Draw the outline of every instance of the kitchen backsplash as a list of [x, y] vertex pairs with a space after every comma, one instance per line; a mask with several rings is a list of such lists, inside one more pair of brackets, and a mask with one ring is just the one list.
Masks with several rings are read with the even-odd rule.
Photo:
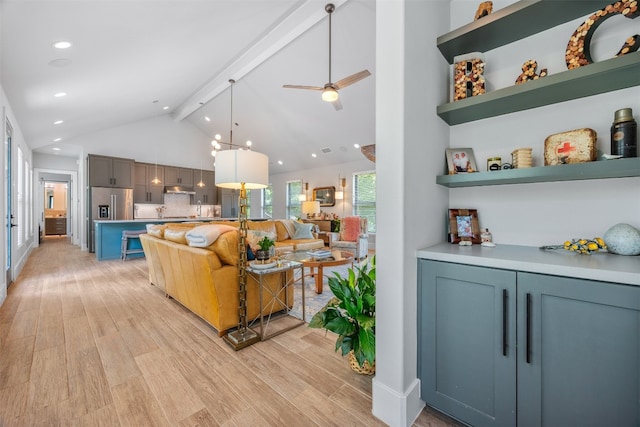
[[198, 206], [190, 204], [190, 196], [185, 194], [164, 194], [164, 204], [134, 204], [134, 219], [141, 219], [159, 218], [158, 210], [162, 208], [162, 218], [213, 217], [220, 217], [220, 205], [208, 205], [202, 204], [200, 208], [200, 212], [198, 212]]

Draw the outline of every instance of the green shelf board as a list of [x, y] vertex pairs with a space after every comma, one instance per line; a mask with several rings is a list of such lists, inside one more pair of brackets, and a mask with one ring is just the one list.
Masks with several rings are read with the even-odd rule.
[[594, 63], [589, 65], [547, 76], [534, 81], [512, 86], [469, 98], [437, 106], [437, 115], [450, 125], [455, 125], [566, 101], [581, 98], [640, 85], [640, 51]]
[[640, 176], [640, 157], [609, 160], [605, 160], [586, 163], [538, 167], [463, 174], [436, 176], [436, 183], [449, 188], [516, 184], [583, 180], [634, 177]]
[[570, 1], [564, 0], [527, 0], [518, 2], [493, 12], [489, 15], [443, 35], [437, 39], [438, 48], [449, 63], [453, 63], [453, 58], [457, 55], [473, 52], [486, 52], [491, 50], [551, 28], [577, 18], [588, 15], [599, 10], [613, 2], [609, 0]]

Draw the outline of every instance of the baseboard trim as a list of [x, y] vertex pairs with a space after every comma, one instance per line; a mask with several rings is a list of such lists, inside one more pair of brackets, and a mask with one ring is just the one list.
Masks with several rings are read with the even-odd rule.
[[416, 378], [410, 385], [404, 394], [399, 393], [380, 381], [375, 377], [372, 382], [372, 414], [389, 425], [395, 427], [411, 426], [426, 404], [420, 398], [420, 381]]

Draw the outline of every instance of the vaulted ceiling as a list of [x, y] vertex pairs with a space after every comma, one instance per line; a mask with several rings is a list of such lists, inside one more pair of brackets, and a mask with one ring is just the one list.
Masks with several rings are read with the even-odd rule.
[[[1, 82], [27, 143], [37, 152], [52, 153], [52, 147], [60, 148], [61, 155], [77, 155], [82, 135], [167, 114], [174, 120], [191, 123], [212, 139], [217, 132], [228, 142], [233, 111], [233, 142], [239, 144], [252, 139], [255, 149], [283, 162], [281, 172], [363, 159], [354, 144], [366, 145], [374, 143], [375, 65], [375, 0], [338, 0], [332, 19], [332, 82], [367, 68], [373, 75], [340, 91], [341, 111], [320, 99], [320, 92], [282, 88], [283, 84], [322, 86], [329, 80], [328, 20], [324, 1], [312, 0], [41, 0], [1, 0]], [[72, 42], [71, 48], [60, 50], [51, 46], [60, 39]], [[229, 85], [230, 78], [235, 79], [232, 110]], [[66, 91], [66, 96], [57, 99], [54, 94]]]

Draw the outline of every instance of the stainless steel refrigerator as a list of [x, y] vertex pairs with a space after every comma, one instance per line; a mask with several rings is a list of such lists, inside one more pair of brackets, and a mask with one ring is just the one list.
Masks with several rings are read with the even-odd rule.
[[134, 220], [133, 189], [112, 188], [104, 187], [91, 187], [90, 201], [91, 207], [89, 214], [89, 247], [91, 252], [95, 252], [95, 233], [94, 220]]

